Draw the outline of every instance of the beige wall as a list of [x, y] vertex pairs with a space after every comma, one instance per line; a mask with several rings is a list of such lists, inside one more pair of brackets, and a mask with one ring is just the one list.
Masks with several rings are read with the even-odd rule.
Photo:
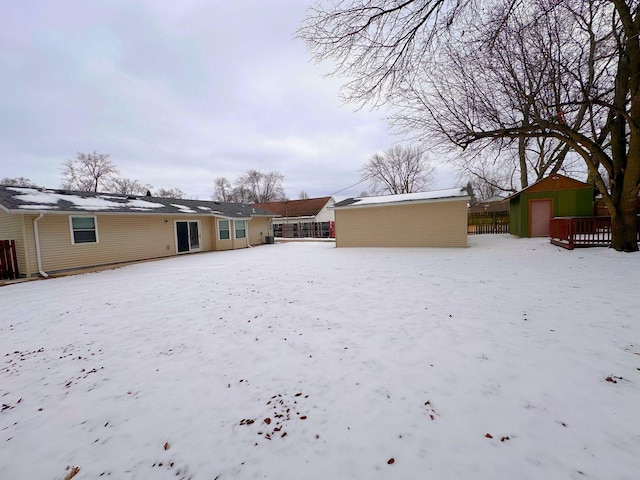
[[273, 236], [272, 230], [269, 228], [270, 224], [271, 217], [253, 217], [248, 223], [248, 233], [249, 241], [250, 245], [259, 245], [265, 243], [265, 236]]
[[[145, 215], [87, 215], [81, 214], [77, 216], [96, 216], [98, 243], [73, 244], [69, 218], [69, 214], [53, 214], [46, 214], [38, 222], [43, 271], [50, 273], [80, 268], [165, 257], [177, 255], [176, 221], [198, 221], [200, 234], [200, 251], [227, 250], [247, 247], [247, 238], [234, 239], [234, 222], [230, 220], [231, 238], [227, 240], [219, 240], [217, 218], [212, 217]], [[0, 231], [2, 239], [15, 239], [20, 273], [26, 276], [38, 275], [38, 271], [33, 223], [38, 214], [8, 214], [0, 209]], [[249, 244], [256, 245], [261, 244], [269, 229], [269, 218], [256, 217], [247, 222]]]
[[23, 227], [23, 215], [10, 215], [0, 208], [0, 240], [14, 240], [16, 243], [16, 255], [18, 263], [18, 269], [21, 275], [25, 276], [29, 276], [29, 265], [27, 259], [27, 253], [26, 251], [28, 247], [25, 242], [25, 233]]
[[165, 218], [161, 216], [115, 216], [107, 215], [97, 216], [98, 243], [72, 244], [69, 215], [51, 214], [43, 217], [38, 223], [41, 251], [42, 265], [44, 272], [53, 272], [62, 270], [169, 256], [176, 254], [175, 226], [174, 221], [178, 218]]
[[467, 247], [467, 204], [466, 200], [460, 200], [364, 207], [357, 207], [336, 210], [336, 247]]

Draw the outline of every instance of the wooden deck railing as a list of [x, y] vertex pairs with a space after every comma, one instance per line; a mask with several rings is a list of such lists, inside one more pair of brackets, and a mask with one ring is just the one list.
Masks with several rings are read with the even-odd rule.
[[0, 240], [0, 279], [6, 280], [7, 279], [19, 279], [19, 274], [16, 251], [15, 240]]
[[[596, 217], [558, 217], [550, 219], [550, 231], [551, 243], [569, 249], [573, 249], [577, 247], [605, 246], [607, 247], [611, 245], [611, 218], [607, 216], [598, 216]], [[638, 237], [640, 240], [640, 218], [638, 224]]]

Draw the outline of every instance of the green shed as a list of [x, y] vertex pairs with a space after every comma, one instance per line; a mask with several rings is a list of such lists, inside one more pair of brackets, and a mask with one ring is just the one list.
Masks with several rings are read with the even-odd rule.
[[519, 237], [543, 237], [549, 235], [549, 220], [554, 217], [592, 216], [594, 209], [594, 189], [592, 185], [558, 174], [554, 174], [537, 182], [509, 197], [510, 227], [510, 233]]

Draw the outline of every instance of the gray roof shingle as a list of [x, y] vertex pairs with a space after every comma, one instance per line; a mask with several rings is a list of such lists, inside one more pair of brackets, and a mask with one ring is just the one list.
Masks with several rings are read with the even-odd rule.
[[249, 204], [229, 203], [213, 201], [177, 199], [142, 196], [132, 196], [107, 193], [85, 192], [72, 192], [68, 191], [6, 186], [0, 186], [0, 205], [6, 210], [13, 213], [43, 212], [62, 213], [109, 213], [179, 215], [212, 215], [231, 218], [248, 218], [254, 216], [276, 216], [272, 213]]

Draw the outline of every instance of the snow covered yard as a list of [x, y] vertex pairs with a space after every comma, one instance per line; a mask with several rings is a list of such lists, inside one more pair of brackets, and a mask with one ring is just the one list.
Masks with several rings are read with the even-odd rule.
[[567, 251], [550, 245], [547, 239], [515, 239], [508, 236], [474, 236], [468, 249], [337, 249], [330, 243], [286, 243], [244, 250], [193, 255], [83, 275], [0, 287], [0, 479], [206, 479], [637, 479], [640, 473], [640, 256], [601, 248]]

